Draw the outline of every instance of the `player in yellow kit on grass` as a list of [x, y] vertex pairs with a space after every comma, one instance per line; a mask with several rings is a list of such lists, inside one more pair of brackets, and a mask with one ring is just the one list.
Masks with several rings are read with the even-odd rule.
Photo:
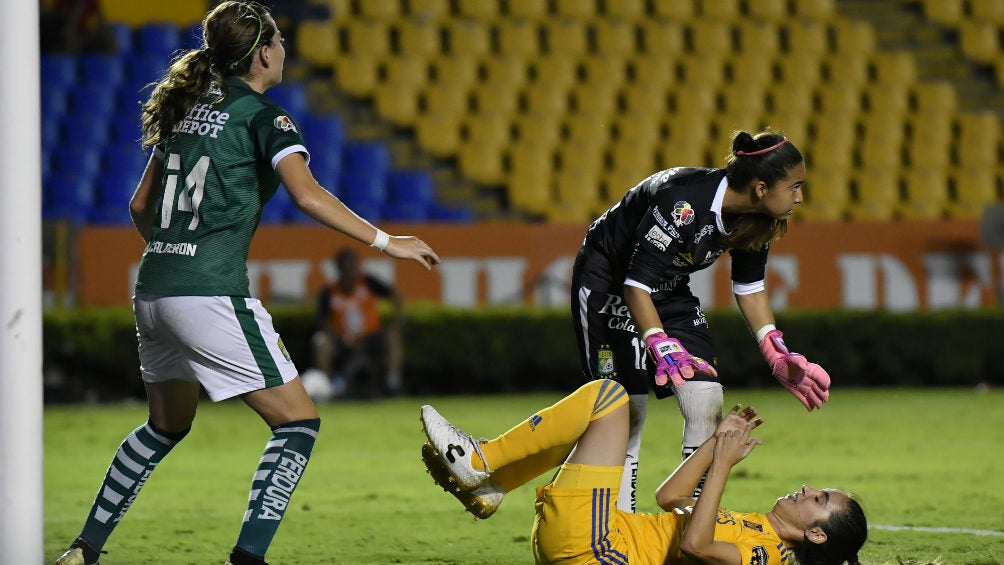
[[[426, 466], [438, 484], [456, 496], [475, 515], [484, 519], [496, 511], [505, 493], [560, 464], [558, 471], [547, 485], [537, 488], [532, 544], [536, 564], [587, 565], [687, 564], [722, 565], [789, 565], [793, 563], [827, 565], [858, 564], [857, 554], [868, 536], [865, 516], [860, 504], [849, 494], [833, 489], [818, 490], [806, 486], [778, 499], [767, 513], [740, 513], [719, 507], [730, 470], [760, 443], [750, 432], [762, 422], [754, 408], [735, 406], [720, 423], [714, 435], [664, 481], [655, 494], [663, 514], [633, 514], [615, 509], [628, 434], [628, 396], [621, 384], [604, 378], [587, 384], [555, 404], [540, 411], [491, 441], [479, 441], [453, 426], [431, 406], [423, 406], [421, 419], [428, 439], [422, 450]], [[704, 473], [708, 474], [702, 492], [696, 500], [690, 496]]]

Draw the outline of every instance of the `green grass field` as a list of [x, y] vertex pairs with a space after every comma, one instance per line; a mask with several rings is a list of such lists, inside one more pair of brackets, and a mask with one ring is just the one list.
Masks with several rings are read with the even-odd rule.
[[[862, 498], [871, 525], [953, 529], [943, 532], [873, 529], [860, 558], [867, 564], [930, 563], [949, 565], [992, 565], [1004, 563], [1004, 451], [1004, 391], [890, 389], [886, 390], [835, 390], [824, 410], [811, 414], [781, 389], [727, 391], [726, 403], [755, 404], [767, 422], [757, 432], [765, 443], [735, 470], [723, 505], [745, 511], [767, 511], [776, 497], [806, 484], [850, 489]], [[420, 404], [433, 403], [448, 418], [474, 435], [493, 437], [562, 395], [555, 393], [518, 396], [411, 398], [365, 403], [338, 403], [321, 406], [323, 422], [315, 453], [267, 558], [273, 565], [422, 563], [482, 565], [532, 563], [529, 541], [533, 492], [529, 485], [508, 494], [499, 512], [486, 521], [475, 521], [456, 501], [433, 484], [419, 458], [423, 436], [418, 419]], [[205, 401], [191, 433], [159, 467], [106, 546], [102, 565], [221, 564], [236, 539], [252, 475], [269, 429], [238, 401], [214, 405]], [[45, 553], [50, 564], [77, 534], [111, 456], [124, 435], [145, 420], [145, 404], [58, 407], [45, 410]], [[678, 462], [681, 420], [674, 400], [651, 403], [641, 459], [639, 502], [641, 511], [656, 511], [651, 493]], [[954, 529], [997, 532], [983, 536]]]

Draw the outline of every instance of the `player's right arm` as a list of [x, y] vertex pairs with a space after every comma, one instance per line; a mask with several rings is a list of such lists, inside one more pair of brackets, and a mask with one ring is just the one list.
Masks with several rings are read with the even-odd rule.
[[163, 157], [156, 150], [152, 152], [142, 177], [129, 203], [130, 215], [134, 225], [145, 242], [149, 243], [152, 236], [152, 227], [157, 215], [157, 203], [163, 195], [164, 189], [162, 182], [164, 167]]
[[347, 207], [335, 196], [320, 186], [310, 171], [301, 153], [292, 153], [283, 157], [276, 165], [276, 171], [298, 209], [323, 225], [352, 237], [361, 242], [379, 247], [392, 257], [414, 259], [428, 269], [439, 262], [439, 258], [429, 246], [414, 236], [401, 236], [391, 237], [380, 246], [376, 244], [381, 231]]

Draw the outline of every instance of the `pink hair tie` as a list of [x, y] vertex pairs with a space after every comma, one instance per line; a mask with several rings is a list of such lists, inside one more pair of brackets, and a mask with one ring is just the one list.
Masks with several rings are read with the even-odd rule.
[[737, 151], [736, 154], [740, 156], [752, 156], [764, 154], [774, 150], [785, 144], [788, 141], [786, 137], [783, 137], [781, 141], [773, 145], [766, 148], [750, 152], [741, 151]]

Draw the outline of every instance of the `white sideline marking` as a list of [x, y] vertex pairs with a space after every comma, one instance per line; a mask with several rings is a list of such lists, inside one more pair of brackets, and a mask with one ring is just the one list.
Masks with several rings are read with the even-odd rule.
[[921, 527], [909, 526], [887, 525], [869, 525], [870, 529], [893, 531], [913, 531], [933, 533], [953, 533], [968, 534], [980, 536], [985, 536], [1004, 537], [1004, 532], [991, 530], [939, 527]]

